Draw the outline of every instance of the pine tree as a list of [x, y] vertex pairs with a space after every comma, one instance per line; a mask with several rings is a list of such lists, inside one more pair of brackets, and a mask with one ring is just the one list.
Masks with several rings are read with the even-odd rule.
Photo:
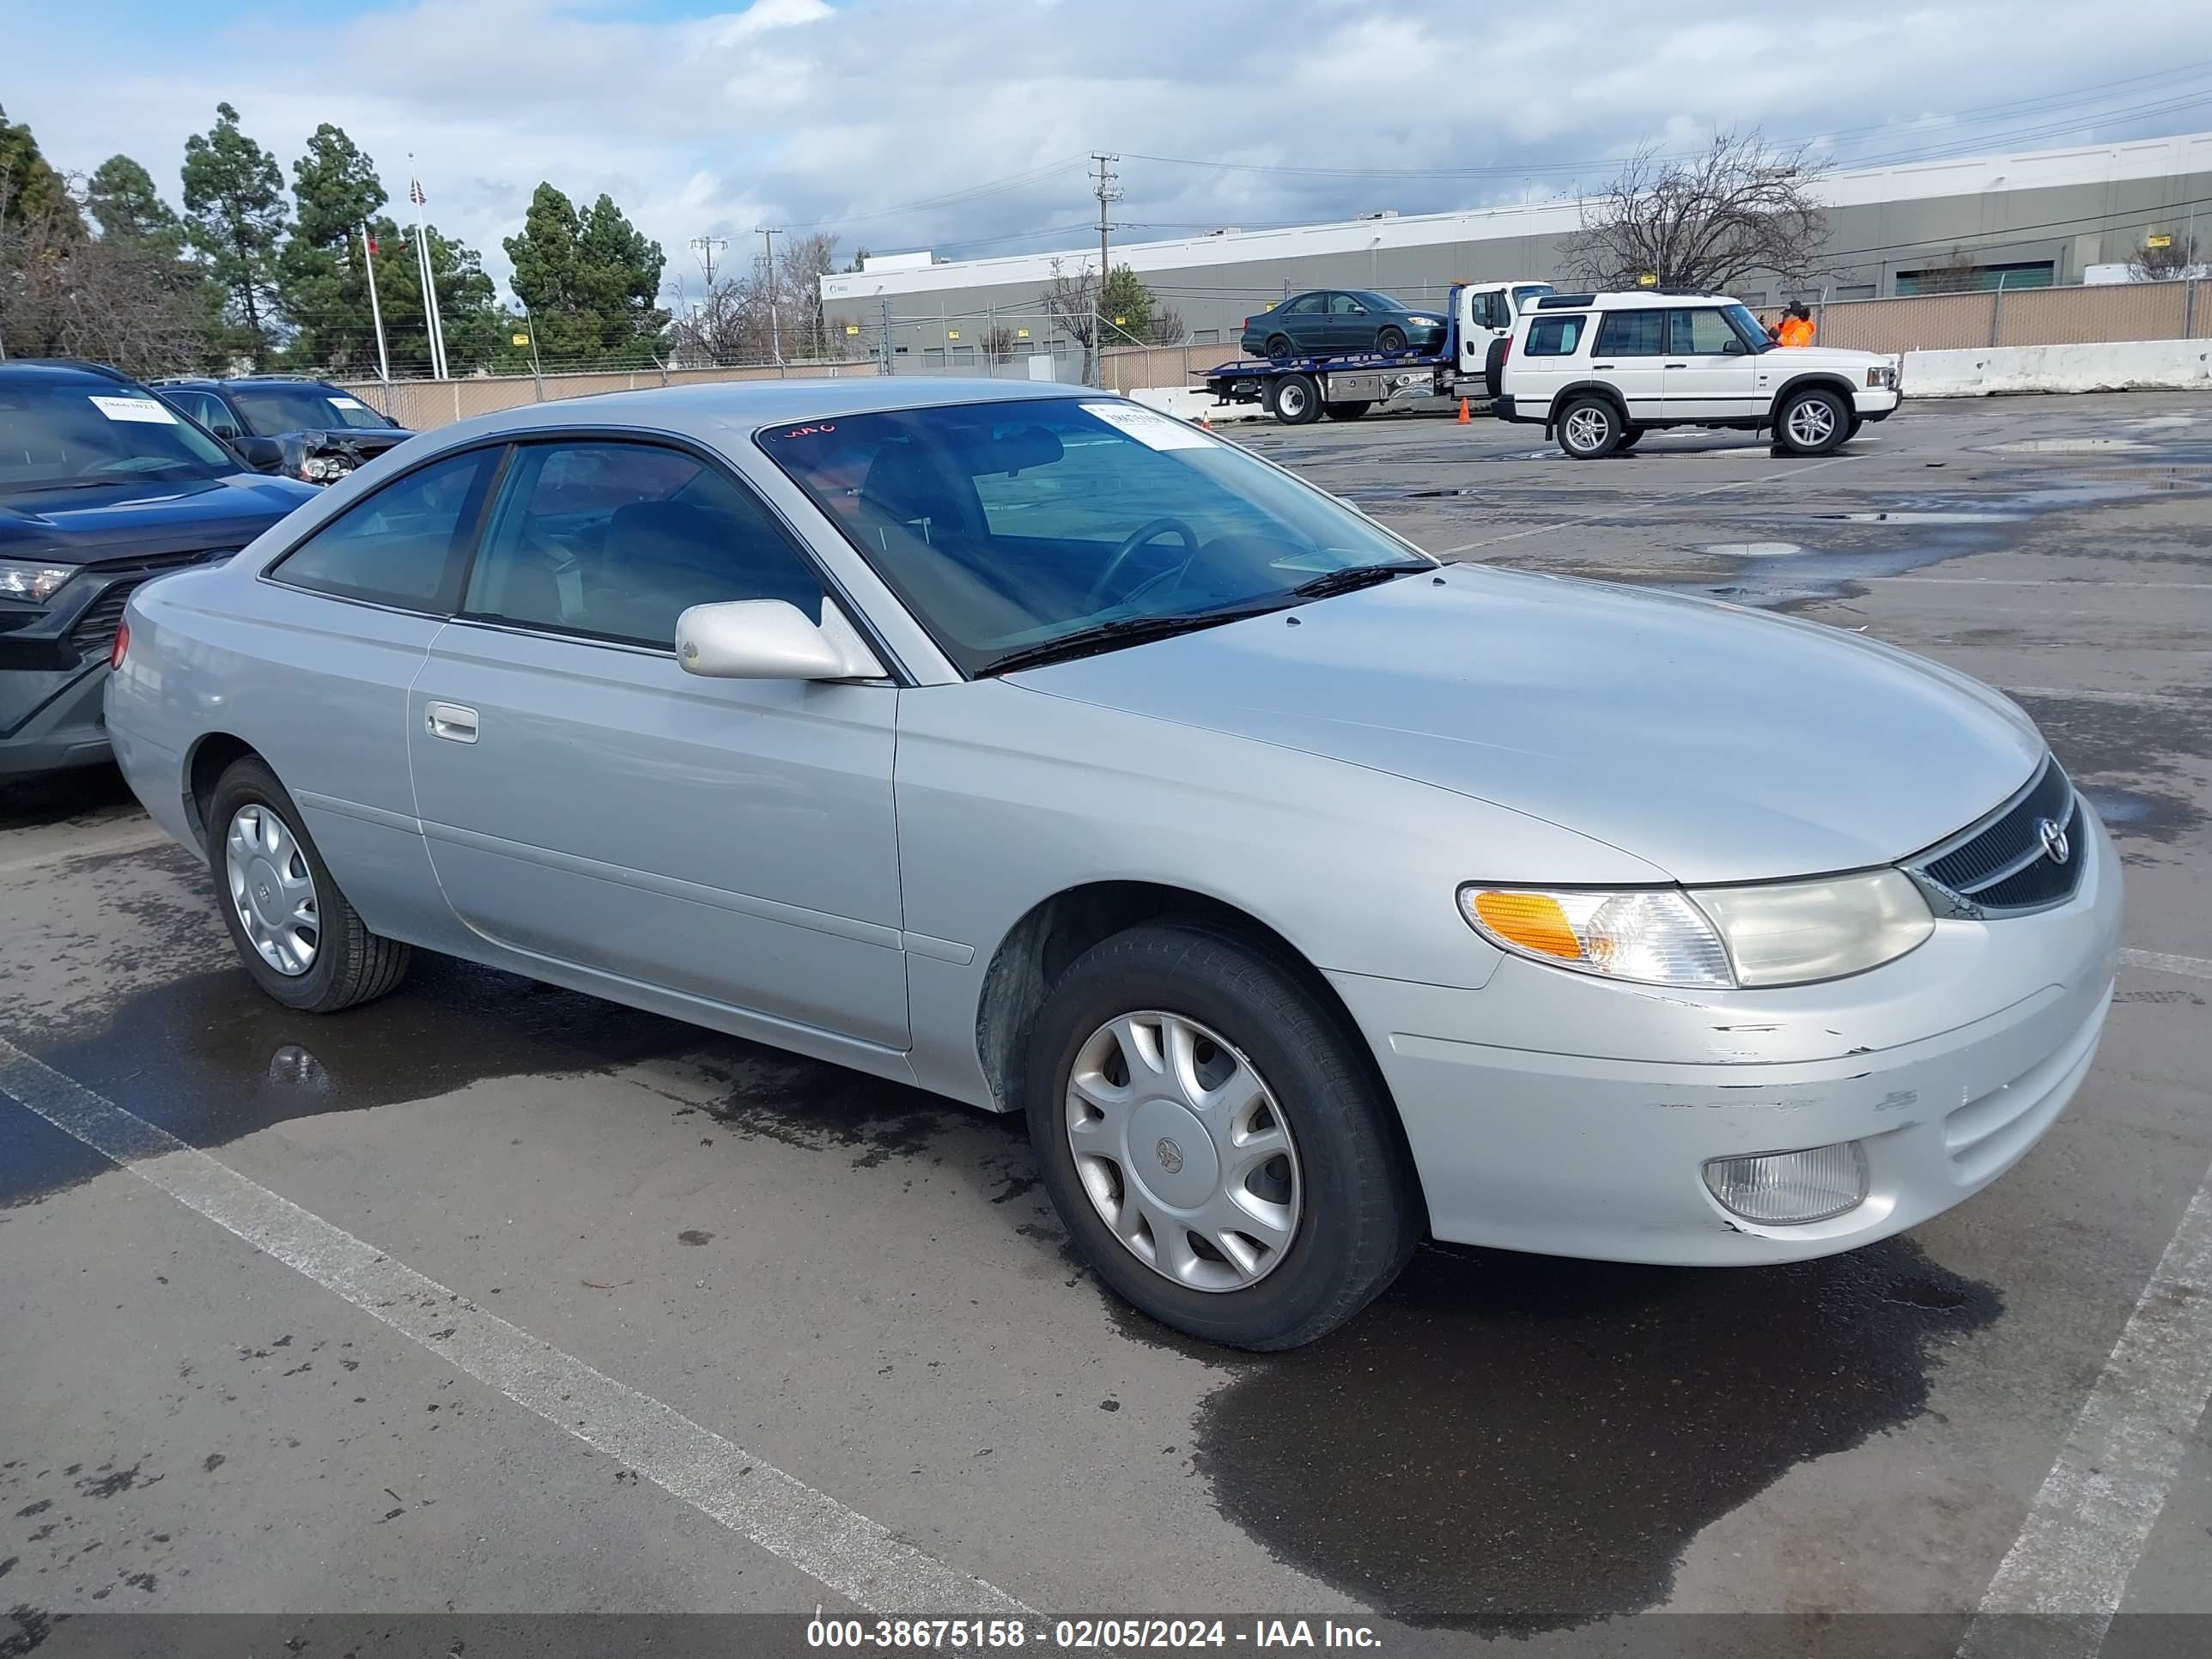
[[273, 345], [277, 313], [278, 252], [286, 230], [281, 171], [276, 160], [240, 130], [238, 112], [227, 102], [217, 106], [217, 120], [209, 132], [188, 137], [182, 171], [187, 243], [208, 262], [213, 279], [224, 289], [228, 313], [236, 331], [235, 345], [262, 366]]

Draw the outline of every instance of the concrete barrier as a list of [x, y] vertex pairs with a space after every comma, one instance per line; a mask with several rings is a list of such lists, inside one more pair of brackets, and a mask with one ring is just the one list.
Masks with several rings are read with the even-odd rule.
[[1193, 422], [1198, 422], [1202, 415], [1212, 424], [1268, 418], [1260, 404], [1217, 404], [1212, 393], [1203, 387], [1133, 388], [1126, 395], [1159, 411]]
[[2083, 392], [2144, 389], [2212, 389], [2212, 340], [2156, 340], [2150, 341], [1911, 351], [1904, 353], [1903, 390], [1908, 399], [1968, 397], [2019, 392]]

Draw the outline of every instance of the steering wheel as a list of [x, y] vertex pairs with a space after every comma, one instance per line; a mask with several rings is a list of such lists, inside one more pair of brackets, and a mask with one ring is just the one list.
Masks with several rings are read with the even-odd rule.
[[1176, 574], [1187, 569], [1200, 550], [1200, 541], [1195, 532], [1184, 522], [1174, 517], [1159, 517], [1144, 523], [1122, 539], [1113, 552], [1091, 591], [1086, 603], [1094, 608], [1103, 605], [1122, 568], [1139, 550], [1161, 536], [1172, 532], [1181, 538], [1188, 550]]

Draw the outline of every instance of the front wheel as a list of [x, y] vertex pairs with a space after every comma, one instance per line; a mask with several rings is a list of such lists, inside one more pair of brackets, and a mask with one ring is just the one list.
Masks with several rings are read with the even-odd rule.
[[1826, 455], [1841, 446], [1848, 438], [1850, 414], [1839, 394], [1825, 387], [1813, 387], [1792, 395], [1778, 413], [1775, 427], [1778, 444], [1790, 453], [1803, 456]]
[[1310, 988], [1271, 952], [1196, 925], [1150, 924], [1113, 937], [1078, 958], [1051, 991], [1034, 1025], [1022, 1089], [1041, 1176], [1074, 1242], [1108, 1286], [1154, 1319], [1200, 1339], [1259, 1351], [1287, 1348], [1315, 1340], [1352, 1316], [1396, 1277], [1419, 1237], [1421, 1212], [1407, 1151], [1372, 1061]]
[[1625, 425], [1613, 404], [1604, 398], [1592, 396], [1573, 399], [1558, 414], [1556, 427], [1557, 439], [1563, 452], [1575, 459], [1599, 459], [1613, 452], [1621, 441]]
[[342, 893], [305, 829], [296, 807], [271, 771], [257, 757], [235, 761], [219, 779], [207, 812], [210, 862], [225, 922], [240, 960], [263, 991], [288, 1007], [326, 1013], [382, 996], [398, 986], [410, 961], [410, 946], [371, 933]]

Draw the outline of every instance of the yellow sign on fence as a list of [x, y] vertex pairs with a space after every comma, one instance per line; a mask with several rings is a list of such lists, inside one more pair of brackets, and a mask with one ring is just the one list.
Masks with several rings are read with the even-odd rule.
[[2154, 250], [2168, 248], [2172, 246], [2172, 239], [2169, 234], [2153, 234], [2147, 236], [2145, 240], [2145, 248]]
[[516, 347], [525, 347], [531, 343], [530, 337], [527, 333], [517, 332], [511, 336], [512, 344]]

